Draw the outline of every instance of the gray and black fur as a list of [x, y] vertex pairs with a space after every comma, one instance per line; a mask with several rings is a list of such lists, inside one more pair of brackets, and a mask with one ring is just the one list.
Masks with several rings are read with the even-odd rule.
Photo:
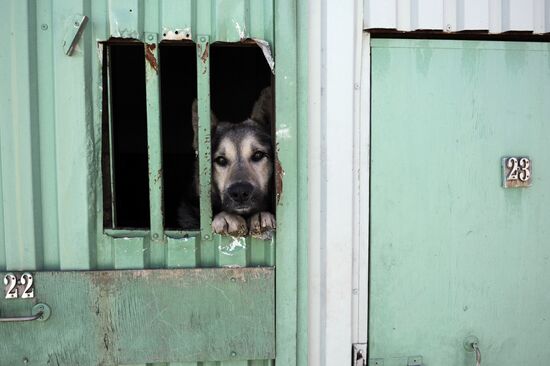
[[[215, 233], [239, 236], [250, 234], [254, 236], [263, 237], [269, 236], [276, 226], [274, 217], [271, 211], [273, 192], [273, 146], [271, 134], [272, 102], [271, 88], [266, 88], [261, 93], [252, 110], [251, 117], [239, 123], [221, 122], [212, 114], [211, 128], [212, 152], [212, 202], [214, 218], [211, 226]], [[198, 190], [198, 165], [196, 163], [194, 191], [181, 205], [178, 212], [179, 222], [183, 229], [195, 229], [199, 227]], [[197, 134], [198, 124], [197, 101], [193, 105], [192, 118], [195, 135], [194, 148], [198, 148]]]

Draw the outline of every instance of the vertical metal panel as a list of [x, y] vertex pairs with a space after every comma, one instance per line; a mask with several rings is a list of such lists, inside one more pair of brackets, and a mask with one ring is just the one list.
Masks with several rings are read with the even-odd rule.
[[[385, 366], [405, 365], [407, 356], [422, 354], [426, 365], [475, 365], [473, 354], [464, 351], [462, 342], [467, 335], [479, 336], [483, 357], [495, 364], [545, 364], [550, 354], [544, 344], [550, 335], [549, 327], [542, 326], [550, 316], [547, 269], [550, 255], [547, 239], [550, 234], [550, 195], [547, 187], [550, 180], [548, 145], [550, 106], [546, 101], [550, 98], [550, 44], [544, 43], [401, 40], [376, 39], [372, 44], [372, 149], [371, 182], [371, 312], [369, 322], [369, 357], [384, 358]], [[501, 188], [500, 159], [507, 151], [521, 152], [539, 161], [538, 184], [526, 189], [505, 189]], [[419, 56], [419, 51], [430, 49], [430, 61]], [[448, 89], [440, 85], [454, 85]]]
[[93, 113], [91, 101], [91, 86], [92, 82], [90, 50], [91, 32], [85, 32], [76, 51], [69, 58], [63, 51], [62, 45], [66, 34], [66, 29], [74, 14], [90, 13], [90, 3], [86, 1], [59, 0], [54, 2], [52, 18], [54, 74], [55, 114], [56, 178], [58, 198], [56, 207], [59, 221], [59, 261], [61, 269], [86, 269], [93, 268], [95, 260], [95, 222], [91, 219], [95, 213], [94, 171], [93, 150], [91, 135]]
[[374, 1], [364, 0], [364, 26], [370, 28], [397, 28], [397, 4], [398, 0], [390, 0], [382, 2], [380, 1]]
[[196, 46], [197, 68], [197, 106], [198, 118], [197, 137], [198, 145], [200, 200], [200, 224], [201, 234], [203, 239], [210, 240], [212, 236], [211, 178], [211, 114], [210, 91], [210, 59], [209, 55], [210, 49], [210, 44], [209, 37], [205, 35], [200, 35]]
[[275, 172], [277, 185], [276, 189], [281, 191], [278, 197], [276, 212], [278, 223], [276, 261], [277, 265], [276, 282], [276, 307], [277, 311], [276, 322], [277, 335], [276, 336], [277, 364], [281, 365], [296, 366], [297, 362], [297, 302], [298, 224], [299, 220], [297, 203], [299, 199], [298, 192], [298, 185], [297, 156], [298, 150], [297, 79], [298, 73], [296, 60], [297, 40], [297, 22], [296, 1], [275, 1], [275, 51], [276, 61], [275, 86], [275, 105], [277, 146], [278, 152]]
[[147, 139], [149, 191], [151, 238], [156, 241], [160, 241], [164, 240], [163, 190], [163, 184], [161, 126], [159, 73], [157, 33], [146, 33], [144, 46], [145, 64], [146, 101], [147, 113]]
[[[275, 264], [275, 240], [240, 239], [237, 244], [226, 238], [201, 242], [196, 233], [167, 232], [166, 244], [156, 243], [148, 239], [150, 231], [102, 232], [102, 183], [100, 175], [101, 145], [103, 47], [95, 42], [115, 37], [143, 39], [144, 32], [158, 33], [159, 41], [167, 30], [190, 28], [190, 36], [196, 41], [198, 33], [209, 35], [212, 41], [237, 41], [243, 38], [266, 39], [274, 48], [275, 27], [278, 27], [278, 64], [277, 86], [279, 129], [291, 133], [279, 146], [284, 170], [284, 190], [279, 213], [283, 243], [278, 248], [278, 300], [283, 313], [278, 319], [279, 351], [283, 357], [281, 364], [295, 364], [296, 346], [297, 266], [298, 174], [296, 163], [298, 139], [305, 140], [304, 129], [298, 135], [296, 109], [306, 107], [296, 103], [298, 83], [306, 79], [297, 80], [296, 59], [296, 5], [293, 0], [279, 1], [275, 12], [274, 1], [241, 0], [237, 3], [225, 0], [200, 1], [82, 0], [51, 0], [36, 2], [3, 2], [0, 14], [0, 41], [7, 51], [0, 53], [0, 110], [0, 194], [3, 198], [0, 213], [0, 268], [27, 269], [44, 267], [51, 269], [142, 268], [152, 266], [189, 267], [222, 266], [271, 266]], [[62, 47], [68, 22], [76, 13], [91, 17], [73, 56], [65, 55]], [[223, 366], [236, 365], [262, 366], [273, 365], [273, 360], [222, 362]], [[10, 253], [10, 263], [6, 264], [6, 252]], [[18, 202], [17, 189], [24, 193]]]
[[396, 29], [402, 31], [427, 30], [441, 30], [449, 32], [460, 31], [488, 31], [492, 33], [499, 33], [509, 31], [531, 31], [537, 33], [545, 33], [550, 32], [550, 0], [410, 0], [364, 0], [364, 29]]
[[25, 2], [10, 2], [5, 5], [3, 22], [5, 28], [0, 36], [3, 44], [13, 52], [2, 52], [6, 54], [0, 76], [0, 82], [9, 94], [9, 98], [2, 98], [0, 105], [2, 112], [2, 130], [0, 134], [0, 153], [2, 172], [2, 193], [5, 249], [6, 253], [4, 266], [8, 270], [32, 269], [42, 267], [42, 239], [40, 209], [40, 177], [38, 156], [39, 152], [38, 139], [36, 87], [36, 8]]

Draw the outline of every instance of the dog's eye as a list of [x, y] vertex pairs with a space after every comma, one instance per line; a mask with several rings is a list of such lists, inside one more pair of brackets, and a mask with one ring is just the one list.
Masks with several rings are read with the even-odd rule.
[[257, 162], [263, 159], [267, 155], [264, 152], [258, 151], [254, 153], [251, 158], [253, 160], [251, 161]]
[[223, 167], [227, 165], [228, 163], [227, 159], [221, 156], [218, 157], [214, 159], [216, 160], [214, 160], [216, 164]]

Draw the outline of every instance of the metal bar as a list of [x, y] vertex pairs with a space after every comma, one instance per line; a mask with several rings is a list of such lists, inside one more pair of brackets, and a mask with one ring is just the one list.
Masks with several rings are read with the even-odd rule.
[[38, 320], [43, 314], [44, 313], [40, 312], [35, 315], [30, 316], [14, 317], [6, 317], [0, 318], [0, 322], [18, 322], [31, 321]]
[[155, 33], [145, 33], [145, 48], [146, 94], [147, 120], [148, 156], [149, 189], [150, 211], [150, 229], [152, 241], [164, 241], [163, 201], [162, 149], [161, 132], [159, 86], [158, 46], [157, 41], [158, 35]]
[[209, 52], [209, 36], [202, 35], [198, 37], [197, 48], [197, 85], [198, 115], [199, 119], [198, 124], [199, 182], [200, 188], [200, 225], [201, 235], [203, 240], [212, 240], [212, 234], [211, 224], [212, 220], [211, 193], [211, 119], [210, 96]]

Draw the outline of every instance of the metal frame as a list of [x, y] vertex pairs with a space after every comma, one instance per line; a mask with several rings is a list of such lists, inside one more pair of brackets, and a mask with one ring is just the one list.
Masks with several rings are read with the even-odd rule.
[[310, 244], [309, 251], [310, 273], [310, 333], [309, 352], [310, 364], [326, 366], [351, 364], [352, 343], [366, 343], [367, 329], [368, 281], [369, 164], [370, 102], [370, 72], [369, 37], [363, 35], [363, 21], [362, 0], [345, 4], [324, 1], [319, 4], [310, 4], [310, 51], [309, 178]]

